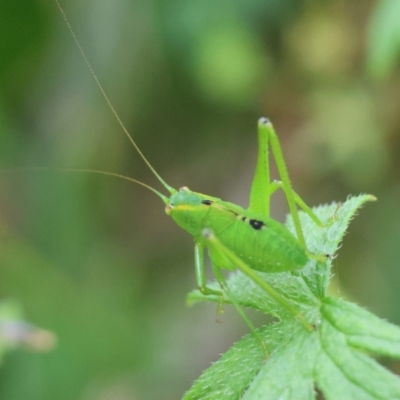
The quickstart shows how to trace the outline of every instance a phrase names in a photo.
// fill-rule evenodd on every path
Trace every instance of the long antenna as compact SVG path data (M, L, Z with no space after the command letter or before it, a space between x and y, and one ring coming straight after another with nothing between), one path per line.
M2 169L1 172L12 172L29 171L62 172L87 173L99 174L109 176L116 177L120 179L126 180L140 185L152 191L162 199L165 204L169 204L169 198L158 191L152 187L140 181L130 177L123 175L111 172L99 170L91 169L69 168L61 168L39 167L28 167L24 168L14 168Z
M149 185L146 184L140 181L130 177L123 175L106 171L91 169L66 168L56 168L56 171L65 172L88 173L98 174L116 177L120 179L123 179L140 185L152 191L157 195L163 200L165 204L169 204L169 200L168 197L164 195Z
M101 92L109 107L123 131L138 153L144 161L149 168L165 188L172 194L176 193L177 191L165 182L153 167L144 155L132 137L120 118L118 114L113 106L101 84L78 39L65 13L58 0L54 0L72 36L77 45L80 52L94 80Z

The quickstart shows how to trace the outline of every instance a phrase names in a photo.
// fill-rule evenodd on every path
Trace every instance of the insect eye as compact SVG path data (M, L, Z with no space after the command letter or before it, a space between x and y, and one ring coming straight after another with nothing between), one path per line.
M189 188L186 186L184 186L180 188L179 191L189 191Z
M173 208L173 204L168 204L167 206L166 204L165 211L167 215L171 215Z

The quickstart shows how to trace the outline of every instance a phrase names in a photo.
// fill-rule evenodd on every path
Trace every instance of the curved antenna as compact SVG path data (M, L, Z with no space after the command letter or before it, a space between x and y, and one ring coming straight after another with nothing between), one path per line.
M58 0L55 0L56 5L60 11L65 22L73 38L76 43L81 54L94 80L101 92L109 107L121 128L140 156L149 168L164 187L172 194L176 193L178 191L173 188L165 182L153 167L144 155L136 143L123 123L119 116L108 97L100 82L79 41L65 13Z
M119 174L106 171L90 169L84 169L66 168L58 169L57 167L56 171L65 172L89 173L105 175L120 178L118 179L123 179L135 183L144 187L150 190L160 197L166 205L170 202L169 201L168 197L164 195L149 185L146 184L140 181L130 177Z
M162 199L165 204L169 204L169 198L158 191L152 187L136 179L119 174L106 171L91 169L66 168L61 168L39 167L29 167L25 168L20 168L2 169L1 172L10 172L27 171L31 171L66 172L85 173L89 173L98 174L115 177L135 183L140 185L150 190Z

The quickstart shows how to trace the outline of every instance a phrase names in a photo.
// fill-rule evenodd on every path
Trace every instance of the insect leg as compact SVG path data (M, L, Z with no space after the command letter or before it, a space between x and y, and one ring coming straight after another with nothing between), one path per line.
M269 217L270 209L270 197L271 187L269 168L269 146L271 147L275 160L282 183L282 188L285 194L296 232L299 241L305 248L305 241L301 226L296 205L294 192L292 188L279 141L272 124L267 118L261 118L258 122L258 127L259 149L258 160L256 170L251 189L250 198L250 204L249 209L263 214Z
M277 136L272 124L267 120L260 120L259 125L260 129L264 129L268 132L269 138L277 167L282 183L282 188L285 193L288 204L293 220L294 225L297 235L299 242L305 246L305 241L302 230L298 213L295 202L294 192L292 188L287 170L286 164L284 160L278 137Z
M228 296L231 302L239 314L248 326L254 336L258 341L263 349L265 354L265 357L268 358L269 354L267 349L265 343L259 334L254 326L248 318L239 304L231 293L226 282L225 278L221 272L220 268L212 263L213 270L216 278L221 287Z
M217 321L219 320L219 316L223 311L224 299L223 292L206 287L206 281L204 263L204 245L198 242L195 242L195 264L196 280L198 288L201 293L206 296L210 295L214 295L218 296L220 300L219 299L217 314Z
M218 310L218 315L220 314L224 301L224 293L207 287L206 282L204 264L204 245L196 241L195 246L195 256L196 278L199 291L204 295L218 295L220 299ZM229 299L245 322L248 326L255 337L260 343L264 351L266 359L269 355L264 342L257 331L240 306L230 292L225 279L219 268L213 262L212 264L213 270L216 278L221 288L229 298Z
M330 223L323 223L307 205L295 191L293 191L294 198L295 202L303 211L307 213L314 222L320 227L326 227L330 225ZM280 181L275 180L271 183L270 188L270 195L272 195L276 190L280 188L283 189L283 183Z
M313 328L310 323L306 321L300 311L295 308L293 304L280 295L272 286L260 277L260 275L245 263L242 259L221 243L211 230L205 229L203 232L203 236L207 242L207 246L211 247L213 251L220 252L229 259L232 263L234 265L263 289L271 297L277 302L288 310L309 332L313 331Z
M268 147L269 137L267 129L262 129L259 121L258 128L258 151L257 164L251 188L249 204L249 209L252 211L257 212L269 217L270 213L270 184L269 157L269 151Z

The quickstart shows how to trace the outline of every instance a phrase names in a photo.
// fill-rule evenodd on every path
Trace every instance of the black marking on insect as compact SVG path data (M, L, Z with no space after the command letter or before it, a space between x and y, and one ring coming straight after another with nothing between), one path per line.
M246 221L246 217L244 216L240 218L242 219L241 220L245 222Z
M261 229L264 225L265 227L265 223L261 221L253 219L250 219L249 222L252 227L257 230Z
M211 200L202 200L201 203L208 206L212 204L214 202Z

